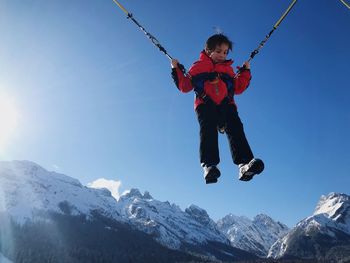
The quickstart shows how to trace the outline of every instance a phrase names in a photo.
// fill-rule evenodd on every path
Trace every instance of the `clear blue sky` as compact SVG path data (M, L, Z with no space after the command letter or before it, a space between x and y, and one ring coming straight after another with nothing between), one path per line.
M198 157L198 126L193 107L193 94L181 94L175 87L170 76L169 60L155 48L139 30L112 1L58 1L36 0L30 1L0 0L0 91L13 99L19 115L18 124L0 153L1 160L24 159L34 161L49 170L55 170L79 179L84 185L102 177L122 182L121 191L135 187L143 191L148 190L157 199L177 203L183 208L193 203L206 209L211 217L216 220L230 213L252 217L259 213L265 213L291 226L312 213L321 195L331 192L350 193L350 103L349 77L350 73L350 11L338 0L300 0L253 61L251 86L244 94L236 98L241 118L254 153L265 161L266 169L262 175L248 183L237 181L237 167L232 164L226 137L220 136L221 169L222 175L217 185L205 185ZM240 66L270 30L289 4L290 0L240 1L159 1L155 0L139 1L132 0L121 2L166 48L171 55L177 58L188 68L197 58L207 38L214 33L213 27L220 27L234 42L234 52L229 55Z

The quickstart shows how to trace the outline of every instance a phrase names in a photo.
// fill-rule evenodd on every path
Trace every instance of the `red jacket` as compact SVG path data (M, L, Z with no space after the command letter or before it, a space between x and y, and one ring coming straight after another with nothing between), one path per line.
M250 70L244 70L235 78L236 75L232 67L233 60L227 60L223 62L214 64L211 58L207 55L205 51L201 51L199 60L192 65L187 74L183 74L180 68L173 69L173 77L177 86L180 91L185 93L194 90L196 94L195 104L194 107L197 108L200 104L204 103L204 97L206 96L210 98L214 103L219 104L227 97L229 98L229 103L234 104L233 94L241 94L249 85L251 77Z

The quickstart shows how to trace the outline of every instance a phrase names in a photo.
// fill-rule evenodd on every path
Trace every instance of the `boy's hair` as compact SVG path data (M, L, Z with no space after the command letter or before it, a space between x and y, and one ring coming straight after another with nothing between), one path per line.
M232 41L230 41L228 37L223 34L219 33L221 34L217 34L210 36L206 42L205 49L208 52L212 52L215 50L216 46L220 46L222 44L227 44L229 48L229 50L232 50Z

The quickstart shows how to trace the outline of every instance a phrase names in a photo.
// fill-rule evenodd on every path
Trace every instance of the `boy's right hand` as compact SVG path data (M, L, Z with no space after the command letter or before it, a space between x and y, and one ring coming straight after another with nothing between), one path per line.
M171 67L173 68L177 68L179 63L177 59L172 59L171 62Z
M250 63L251 62L248 61L244 62L243 67L243 68L251 70L250 69Z

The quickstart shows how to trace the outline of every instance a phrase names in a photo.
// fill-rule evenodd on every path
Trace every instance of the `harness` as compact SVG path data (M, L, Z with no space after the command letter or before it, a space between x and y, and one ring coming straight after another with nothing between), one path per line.
M206 102L211 99L210 98L206 93L205 95L204 86L205 81L216 81L214 80L220 79L225 83L227 90L227 97L228 101L233 98L234 92L233 77L232 77L228 74L224 73L212 72L205 72L192 77L192 84L194 88L194 91L196 95L196 98L200 98L205 102ZM226 98L222 101L224 102Z
M214 104L211 98L205 93L204 89L204 85L205 81L214 81L220 79L225 83L227 90L227 95L216 108L218 112L218 124L217 128L219 132L223 134L226 128L226 107L229 103L229 102L233 100L234 92L233 78L228 74L224 73L212 72L202 73L196 75L192 77L192 84L194 87L194 91L196 95L196 98L201 98L204 102L206 104L210 103Z

